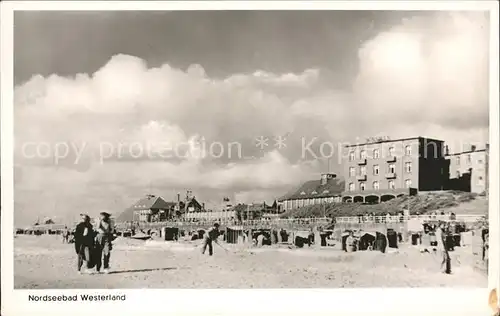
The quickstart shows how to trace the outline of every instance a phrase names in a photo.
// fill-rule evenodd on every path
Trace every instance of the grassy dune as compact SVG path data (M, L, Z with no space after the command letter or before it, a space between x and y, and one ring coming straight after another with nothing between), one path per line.
M281 216L284 217L308 217L315 216L319 217L324 215L332 217L350 216L363 215L369 213L374 213L377 215L384 215L388 212L393 213L398 213L405 209L410 209L411 214L419 213L423 214L435 211L453 212L457 214L482 214L486 215L488 212L488 202L487 198L473 193L446 191L444 192L424 193L414 196L404 196L385 202L379 204L369 205L358 203L331 203L323 205L312 205L288 211Z

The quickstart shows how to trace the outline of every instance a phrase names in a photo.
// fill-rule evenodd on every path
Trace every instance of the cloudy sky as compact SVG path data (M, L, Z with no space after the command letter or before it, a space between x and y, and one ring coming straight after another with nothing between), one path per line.
M385 135L392 137L427 136L448 141L452 150L459 150L462 144L487 142L488 127L488 15L478 12L370 12L366 11L208 12L16 12L14 22L15 86L15 220L20 226L48 216L61 220L71 220L82 211L95 214L104 208L116 214L146 193L158 194L170 199L190 188L202 202L214 207L227 195L237 202L271 201L304 181L318 178L320 172L340 172L338 142L359 142L370 136ZM267 146L256 147L257 137L268 138ZM274 142L280 135L286 147Z

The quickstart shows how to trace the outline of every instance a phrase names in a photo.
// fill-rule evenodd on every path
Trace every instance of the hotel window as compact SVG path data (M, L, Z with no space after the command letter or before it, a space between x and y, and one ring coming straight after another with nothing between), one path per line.
M393 180L390 180L388 183L388 188L391 189L395 189L395 184Z
M349 175L350 177L354 177L355 175L355 169L354 167L350 167L349 170Z
M456 164L459 166L461 162L461 157L459 156L457 157L456 158Z
M469 155L471 154L467 155L467 164L471 164L471 155Z
M360 190L363 191L365 190L365 183L363 182L361 183L360 184Z
M373 168L373 173L374 175L378 175L380 171L379 165L374 165Z
M389 157L394 157L394 152L395 148L391 146L389 149L389 153L388 151L389 154Z
M378 190L379 188L379 182L378 181L374 181L373 184L373 188L374 190Z
M362 176L366 175L366 166L361 166L360 169L360 175Z
M483 164L483 160L481 159L479 159L478 162L478 164Z
M364 150L363 149L360 153L360 158L361 160L366 159L366 151Z
M406 162L405 165L405 169L406 173L411 173L412 171L412 163L410 162Z
M405 148L405 153L408 157L409 156L411 155L411 146L409 145L408 144Z
M396 169L395 164L390 164L388 169L389 171L389 173L395 173Z
M349 154L349 161L354 161L355 157L355 154L352 150Z
M412 183L411 180L412 179L409 179L405 180L405 186L406 188L410 188Z
M373 152L373 158L375 159L379 159L380 157L380 151L378 149L374 149Z
M355 186L354 183L349 183L349 191L354 191L355 190Z
M460 171L457 171L456 173L456 177L459 178L461 177L461 175Z

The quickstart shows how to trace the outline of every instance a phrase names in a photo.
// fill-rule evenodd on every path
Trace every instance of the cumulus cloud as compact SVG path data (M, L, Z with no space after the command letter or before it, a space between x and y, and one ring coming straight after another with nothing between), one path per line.
M151 68L141 58L125 55L115 55L94 74L77 74L73 77L37 76L15 88L16 220L25 222L55 213L62 218L81 211L105 208L118 212L143 194L153 191L170 199L188 187L209 205L226 195L243 202L270 200L303 181L318 177L320 172L341 170L337 154L328 161L303 155L303 144L315 139L310 149L318 155L322 142L361 142L366 136L387 135L394 137L427 136L448 141L458 150L462 143L486 141L488 128L488 19L482 14L453 13L406 20L361 44L357 52L358 74L348 90L340 90L328 83L318 68L305 69L302 73L277 74L260 70L219 79L209 77L201 65L194 64L185 70L172 67L167 63L157 68ZM276 148L275 136L286 136L286 147ZM268 137L267 146L257 147L254 140L260 136ZM43 144L44 156L35 158L38 144ZM58 159L54 156L65 152L66 143L66 156Z
M424 18L417 18L406 20L401 24L363 44L359 51L360 65L360 72L354 85L354 91L359 103L367 115L379 114L403 124L435 124L453 129L483 128L488 125L489 49L488 18L482 13L441 13L432 19Z

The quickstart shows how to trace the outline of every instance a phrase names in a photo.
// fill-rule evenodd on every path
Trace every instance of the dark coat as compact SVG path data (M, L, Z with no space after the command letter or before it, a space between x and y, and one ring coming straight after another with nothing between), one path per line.
M213 241L217 239L220 234L220 232L217 228L213 227L210 229L209 229L207 233L206 232L208 239L209 239Z
M86 246L92 249L94 244L94 240L95 234L92 226L90 223L80 222L76 227L74 236L75 246L75 250L77 254L80 254L82 247ZM85 236L83 235L84 233L85 228L89 229L88 230L88 234Z

